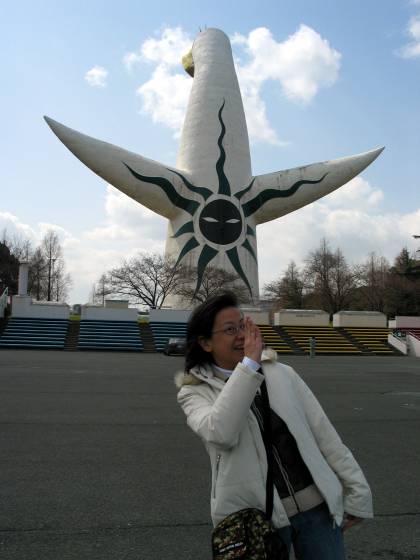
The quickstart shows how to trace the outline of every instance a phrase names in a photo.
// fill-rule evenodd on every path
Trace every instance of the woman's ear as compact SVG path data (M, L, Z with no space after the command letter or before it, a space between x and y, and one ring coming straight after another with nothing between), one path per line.
M202 336L198 338L198 342L199 344L205 352L207 352L211 353L212 351L212 347L211 340Z

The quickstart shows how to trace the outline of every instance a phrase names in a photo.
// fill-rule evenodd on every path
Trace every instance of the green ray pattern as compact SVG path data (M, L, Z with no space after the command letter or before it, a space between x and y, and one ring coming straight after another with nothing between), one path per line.
M199 258L197 268L197 282L195 290L195 295L199 291L201 284L204 272L207 266L213 258L217 255L218 251L210 247L206 244L204 246Z
M257 262L257 258L253 249L248 240L246 239L242 245L245 249L247 249L254 259L256 263Z
M179 194L169 180L161 177L150 177L142 175L133 170L130 166L123 162L124 164L132 174L136 178L147 183L155 184L163 190L169 199L175 206L184 210L193 216L199 206L198 202L186 199Z
M227 251L226 252L231 263L235 270L239 275L247 286L252 298L252 290L248 280L243 270L239 259L238 252L236 247L233 247L233 248Z
M220 135L218 139L218 144L220 152L219 158L216 164L216 169L219 181L219 189L218 194L221 194L229 196L231 195L230 185L228 180L224 172L224 165L226 158L226 154L222 143L225 135L226 129L224 123L222 119L222 114L225 103L224 99L218 114L220 125L221 123L221 131Z
M237 193L234 194L235 197L239 200L251 189L253 184L255 180L255 178L254 177L248 187L245 188Z
M242 206L245 216L247 217L255 213L264 204L270 200L277 198L282 198L291 196L296 193L299 188L303 185L308 184L317 184L321 182L325 177L328 173L326 173L318 180L310 181L312 180L304 180L298 181L288 189L283 190L273 189L267 189L263 191L245 204Z
M184 183L192 192L200 194L203 198L205 200L206 200L213 194L211 190L205 187L199 187L195 186L190 182L180 173L172 169L167 168L168 170L169 171L177 175L182 179Z
M199 246L199 242L193 237L185 244L179 256L175 265L176 266L177 266L185 255L192 250L198 246Z
M186 233L194 233L194 225L192 221L191 221L189 222L188 222L179 228L177 232L172 236L172 238L176 238Z

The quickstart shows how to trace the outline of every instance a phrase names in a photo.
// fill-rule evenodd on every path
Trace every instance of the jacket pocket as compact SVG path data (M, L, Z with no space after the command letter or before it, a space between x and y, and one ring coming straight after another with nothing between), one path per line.
M219 472L221 459L221 455L222 454L218 453L216 459L215 473L214 477L213 494L213 498L217 497L216 496L216 488Z

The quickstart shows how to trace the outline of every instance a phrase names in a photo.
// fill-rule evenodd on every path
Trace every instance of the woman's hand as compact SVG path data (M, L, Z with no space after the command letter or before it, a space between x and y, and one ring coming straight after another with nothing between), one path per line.
M363 520L363 518L361 518L348 514L346 514L341 528L344 533L346 531L355 525L360 524Z
M245 330L244 331L244 355L258 363L261 363L261 356L264 345L262 337L258 326L254 324L250 317L246 317L244 321Z

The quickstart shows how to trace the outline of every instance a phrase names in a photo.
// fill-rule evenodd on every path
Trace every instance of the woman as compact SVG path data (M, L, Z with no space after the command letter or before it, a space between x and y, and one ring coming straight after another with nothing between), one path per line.
M202 439L209 455L212 469L211 514L215 526L232 513L247 508L265 510L267 466L267 456L262 437L260 384L265 380L270 402L275 493L272 521L290 550L292 542L296 557L302 560L344 560L343 532L363 519L372 517L372 502L370 488L360 468L348 448L344 446L312 392L292 368L277 362L277 354L272 350L263 351L263 341L258 327L248 318L243 318L234 295L227 293L210 299L195 309L188 323L185 372L176 376L176 383L179 388L178 401L187 417L187 423Z

